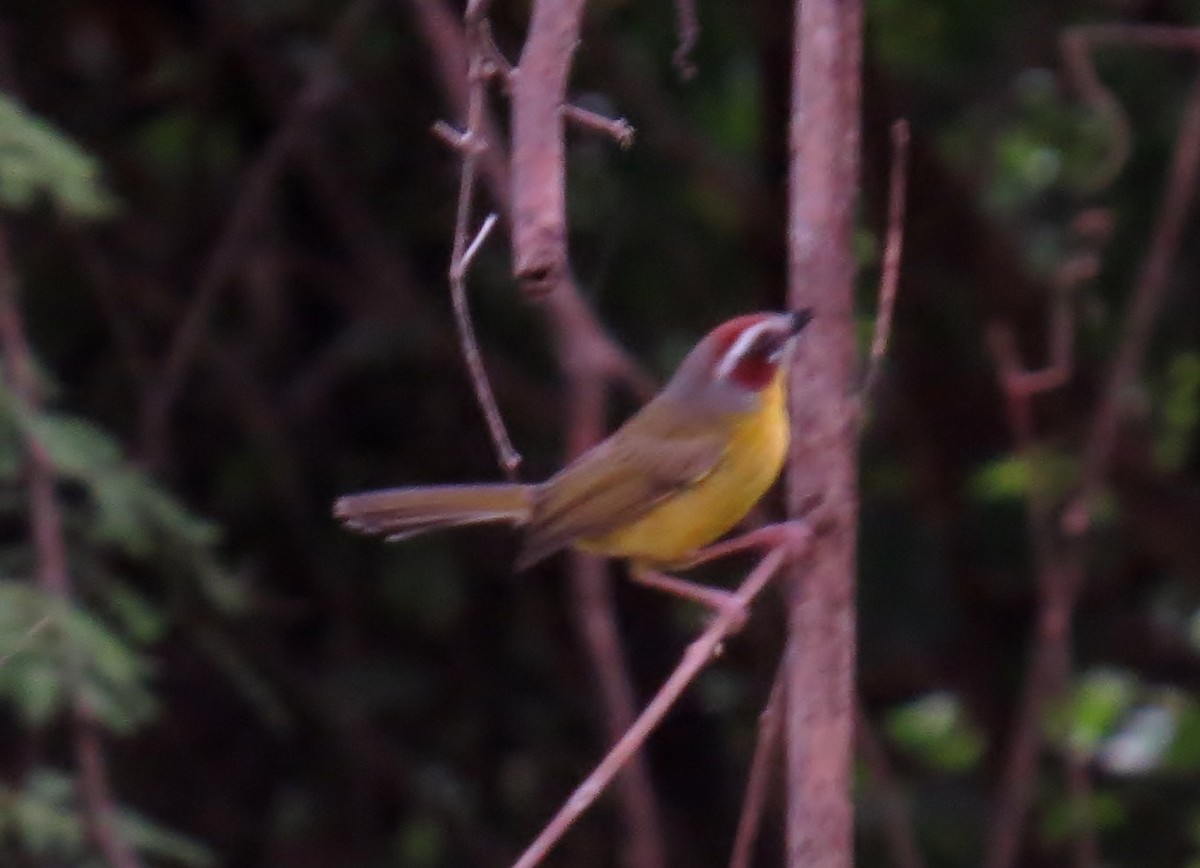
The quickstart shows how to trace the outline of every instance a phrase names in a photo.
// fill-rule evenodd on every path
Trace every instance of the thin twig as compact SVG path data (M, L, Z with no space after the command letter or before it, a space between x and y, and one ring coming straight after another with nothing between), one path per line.
M769 696L759 717L758 731L729 864L730 868L748 868L751 862L771 780L771 774L777 767L784 714L783 701L784 674L782 665L777 672Z
M1050 698L1066 689L1070 674L1070 647L1073 613L1086 576L1086 548L1081 538L1090 525L1091 502L1106 476L1117 432L1122 397L1136 377L1165 297L1170 265L1175 256L1200 174L1200 78L1197 74L1184 111L1151 244L1137 282L1114 363L1095 411L1084 451L1078 494L1063 512L1059 526L1069 544L1054 546L1051 510L1037 486L1030 487L1030 520L1042 598L1035 651L1002 784L985 863L990 868L1009 868L1017 859L1042 737L1041 716ZM1001 380L1015 385L1006 389L1014 415L1014 432L1027 455L1032 439L1027 392L1022 394L1011 371L1020 367L1000 341L998 366L1011 372ZM1087 769L1068 757L1068 785L1074 802L1084 809L1091 797ZM1098 864L1099 856L1093 826L1086 820L1076 836L1076 858L1082 866ZM1104 33L1105 37L1130 36L1133 42L1164 38L1164 31L1132 32L1120 29ZM1190 31L1189 48L1200 49L1200 32ZM1102 88L1096 78L1091 86Z
M565 118L581 128L597 132L612 139L623 149L629 149L633 144L635 132L634 127L624 118L610 118L572 104L563 105L563 111Z
M1154 326L1166 295L1171 263L1178 249L1186 220L1195 199L1200 172L1200 75L1197 75L1186 103L1158 216L1148 254L1135 286L1122 338L1107 382L1097 407L1084 454L1079 495L1063 517L1063 528L1069 535L1080 535L1090 524L1089 513L1094 496L1103 482L1116 438L1123 396L1136 378Z
M1096 113L1106 118L1111 125L1112 144L1105 165L1092 182L1093 189L1103 189L1109 185L1126 163L1131 152L1131 131L1128 118L1118 99L1100 79L1091 56L1092 47L1103 45L1145 46L1168 50L1187 50L1200 53L1200 29L1155 25L1108 23L1067 28L1062 35L1061 48L1065 69L1083 98Z
M462 259L452 266L452 279L461 282L464 278L478 252L496 224L498 217L493 213L487 216L474 238L463 254Z
M514 864L514 868L531 868L541 862L562 836L578 818L601 794L616 774L640 748L694 678L718 652L741 616L783 564L787 556L785 549L777 548L766 554L732 595L730 606L717 614L705 630L688 646L679 664L628 730L592 772L571 795L534 841Z
M879 376L890 335L901 265L904 236L904 219L906 207L907 173L910 136L908 121L900 119L891 126L892 152L888 201L888 220L877 311L863 392L864 400L870 400Z
M543 303L560 345L571 349L564 357L580 367L601 374L614 383L624 384L634 395L645 400L655 393L655 381L604 329L571 280L566 280ZM433 57L446 98L458 115L466 116L471 88L464 59L472 55L463 25L440 0L411 0L427 43L433 50ZM512 225L513 201L508 155L496 123L484 106L481 122L483 149L479 157L479 168L498 210ZM484 20L470 18L477 3L468 5L467 19L478 29L477 41L484 41L483 50L490 52L490 33ZM558 133L561 138L561 122L556 119ZM528 159L514 157L514 164ZM495 66L495 58L485 62Z
M64 664L72 698L72 721L71 732L87 829L98 850L113 868L137 868L140 860L116 830L117 811L109 784L103 750L92 712L82 693L82 665L72 640L68 636ZM59 617L64 616L72 597L65 536L55 488L55 466L41 441L29 436L26 445L31 528L37 560L37 584L56 601ZM0 349L9 386L34 413L40 408L41 398L32 353L27 340L19 307L17 279L8 251L6 234L0 228Z
M1070 591L1060 564L1053 537L1052 505L1044 487L1034 480L1027 489L1027 522L1039 594L1039 611L1032 653L1002 774L983 864L991 868L1007 868L1018 858L1024 823L1037 775L1037 763L1044 737L1043 715L1050 701L1065 689L1070 673ZM1044 371L1025 371L1011 328L996 323L987 330L988 344L1006 404L1008 421L1018 455L1028 463L1034 462L1036 444L1032 408L1032 397L1065 383L1070 371L1070 358L1054 359Z
M500 464L507 477L514 480L522 459L512 444L496 401L482 361L469 308L465 284L465 273L474 254L496 222L496 215L489 215L473 242L468 244L468 231L480 153L467 147L462 153L462 164L449 277L453 308L462 351L476 397L483 413ZM478 140L484 119L486 79L480 71L482 60L477 52L471 59L468 73L469 89L466 112L464 141Z

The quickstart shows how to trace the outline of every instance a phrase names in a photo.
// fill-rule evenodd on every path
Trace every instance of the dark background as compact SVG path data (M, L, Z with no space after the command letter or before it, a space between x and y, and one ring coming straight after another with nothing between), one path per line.
M0 203L27 336L43 377L44 404L30 408L6 389L0 412L0 651L1 856L10 865L82 865L87 859L67 694L87 690L102 730L112 796L126 811L122 830L151 864L431 866L505 864L531 837L604 751L603 708L561 558L513 576L514 537L485 528L389 545L343 533L328 514L336 495L366 487L501 477L459 356L446 285L460 161L427 131L449 113L426 24L433 0L357 4L362 26L332 39L348 6L304 0L138 3L10 0L0 12L0 89L25 110L0 123ZM868 4L859 306L864 342L875 310L891 120L907 116L913 129L907 245L892 344L862 446L859 682L862 703L930 867L980 864L1029 658L1038 601L1025 504L1032 494L1060 506L1068 496L1164 193L1175 136L1198 69L1195 53L1129 45L1097 49L1097 67L1128 119L1128 160L1118 125L1083 102L1061 65L1058 38L1078 23L1200 24L1197 1L877 0ZM670 61L677 39L673 3L595 0L571 77L575 102L635 124L634 148L571 130L568 181L571 254L581 289L611 334L661 382L696 339L726 316L783 305L791 9L783 2L699 3L698 75L684 84ZM1020 865L1067 865L1079 829L1093 827L1106 865L1200 865L1200 449L1200 231L1191 215L1171 266L1162 315L1134 386L1121 396L1120 434L1092 532L1067 696L1049 704ZM673 866L725 865L757 725L783 642L781 601L771 593L649 743L649 763ZM501 231L483 249L469 283L482 352L529 480L554 472L564 455L566 391L545 319L515 288ZM1034 400L1035 449L1018 457L984 330L1009 323L1030 366L1046 361L1049 313L1067 292L1075 363L1067 385ZM29 436L41 441L56 465L74 598L67 628L30 630L48 605L36 588L22 457ZM701 613L619 580L613 591L637 695L647 699L703 622ZM622 827L611 794L570 833L552 865L618 865ZM864 765L857 794L860 865L892 865L878 778ZM525 31L526 4L497 3L491 13L499 47L515 60ZM779 864L779 803L772 795L761 858ZM1090 791L1070 795L1066 757L1085 761ZM613 425L637 405L620 391L610 405ZM729 584L745 569L741 561L705 575ZM1068 281L1063 268L1083 261L1096 276ZM71 675L64 634L87 661Z

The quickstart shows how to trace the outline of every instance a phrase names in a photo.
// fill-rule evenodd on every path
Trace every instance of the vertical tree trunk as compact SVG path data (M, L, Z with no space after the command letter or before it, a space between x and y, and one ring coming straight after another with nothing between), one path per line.
M797 0L796 9L790 137L789 299L792 310L811 306L816 314L791 369L793 437L789 478L789 508L793 516L806 515L817 535L811 556L797 567L790 594L787 700L788 811L787 842L789 867L850 866L852 859L851 763L855 650L856 416L852 398L855 357L852 242L859 162L860 82L862 31L862 0Z

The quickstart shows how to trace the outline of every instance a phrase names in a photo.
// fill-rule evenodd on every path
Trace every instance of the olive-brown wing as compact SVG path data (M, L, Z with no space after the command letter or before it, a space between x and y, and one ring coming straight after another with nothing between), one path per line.
M674 408L660 400L650 404L606 440L585 453L537 489L524 546L516 564L522 570L581 538L599 536L636 521L665 499L699 482L714 470L721 459L728 440L720 426L680 424Z

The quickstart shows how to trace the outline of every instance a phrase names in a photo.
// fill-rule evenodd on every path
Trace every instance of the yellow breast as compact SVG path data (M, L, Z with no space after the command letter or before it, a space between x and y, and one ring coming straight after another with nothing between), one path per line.
M782 467L788 448L789 430L782 374L762 393L760 407L734 422L728 447L712 471L693 485L670 497L632 523L600 537L577 541L576 546L583 551L666 567L686 561L691 553L716 540L736 525L774 482Z

